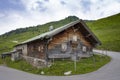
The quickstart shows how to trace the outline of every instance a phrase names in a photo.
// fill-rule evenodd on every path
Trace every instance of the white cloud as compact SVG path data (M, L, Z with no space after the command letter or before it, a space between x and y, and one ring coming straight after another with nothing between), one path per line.
M0 20L0 34L4 33L4 32L8 31L21 27L31 26L34 25L43 24L47 22L58 20L62 19L70 15L75 15L82 19L97 19L112 15L120 12L120 1L118 0L83 0L85 1L81 0L21 0L25 9L26 10L20 11L10 10L7 15L0 13L0 17L5 17L1 19ZM14 5L16 3L15 1Z
M6 16L4 14L0 13L0 18Z

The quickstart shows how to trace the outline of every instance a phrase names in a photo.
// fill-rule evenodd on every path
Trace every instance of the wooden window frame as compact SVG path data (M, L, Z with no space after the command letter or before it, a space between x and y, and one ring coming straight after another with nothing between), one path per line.
M38 48L39 53L40 52L44 52L44 46L42 45L41 44Z
M67 47L68 47L67 43L62 43L61 46L61 50L62 52L66 52L67 51Z

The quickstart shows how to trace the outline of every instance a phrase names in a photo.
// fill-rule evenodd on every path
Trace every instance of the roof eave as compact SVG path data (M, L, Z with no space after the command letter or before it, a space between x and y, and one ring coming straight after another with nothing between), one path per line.
M93 37L96 41L98 43L95 45L101 45L101 42L94 34L85 23L81 20L80 21L81 23L85 28Z

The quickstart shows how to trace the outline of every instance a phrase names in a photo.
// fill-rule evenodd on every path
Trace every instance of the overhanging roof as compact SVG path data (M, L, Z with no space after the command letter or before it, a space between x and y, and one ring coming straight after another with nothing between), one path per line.
M65 25L51 31L44 33L32 38L25 41L17 45L26 44L33 41L46 38L49 38L67 29L72 26L77 25L75 24L80 24L83 26L79 26L85 29L83 30L88 32L87 33L91 34L92 38L93 38L93 43L94 41L97 42L93 45L100 45L101 43L98 39L87 26L84 22L85 21L80 20L74 21ZM87 39L90 41L92 41L92 40ZM82 30L82 29L81 28L81 30ZM84 33L83 32L83 34L84 34Z

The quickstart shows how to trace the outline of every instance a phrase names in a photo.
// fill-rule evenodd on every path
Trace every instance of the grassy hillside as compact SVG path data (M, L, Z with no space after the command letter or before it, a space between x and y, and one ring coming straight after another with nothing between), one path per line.
M89 22L87 23L88 25L91 29L97 36L101 41L102 42L102 46L98 47L100 48L103 49L101 48L115 51L120 51L120 13L106 18L100 19L98 20L93 22Z
M6 52L12 50L14 45L15 45L23 41L38 35L45 32L49 30L49 26L51 26L51 25L55 27L53 28L55 28L59 27L68 23L79 19L80 18L78 18L75 16L70 16L66 18L59 21L50 22L42 25L33 26L25 28L21 28L19 29L13 30L4 34L0 36L0 53Z

